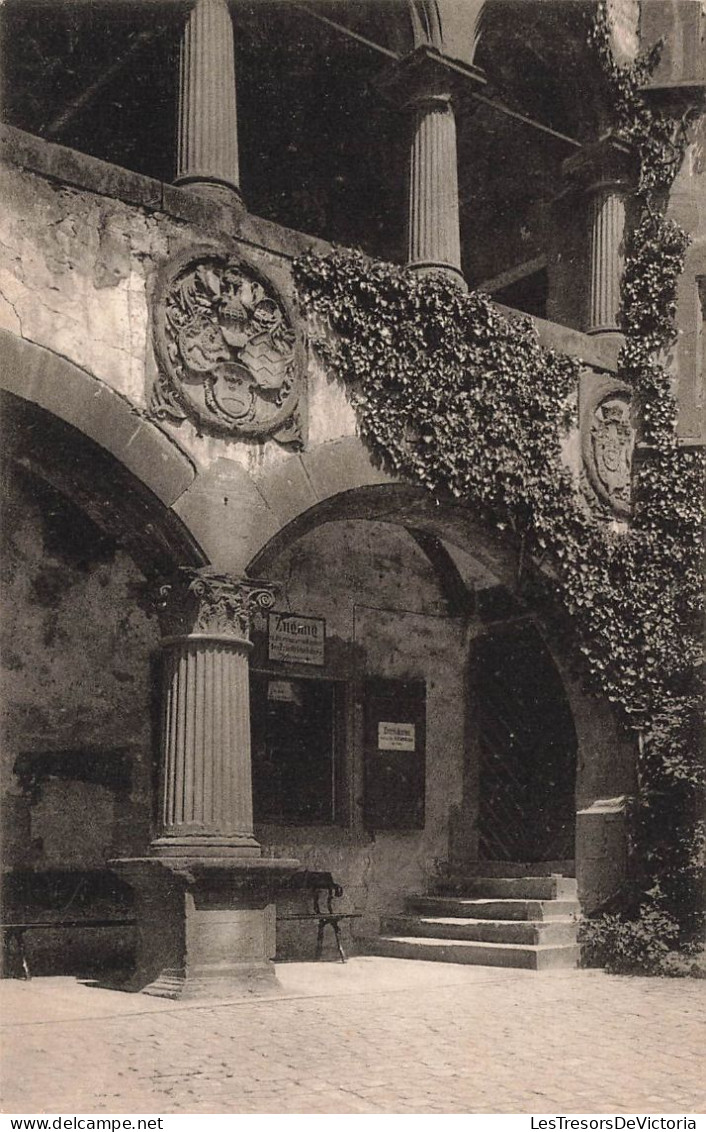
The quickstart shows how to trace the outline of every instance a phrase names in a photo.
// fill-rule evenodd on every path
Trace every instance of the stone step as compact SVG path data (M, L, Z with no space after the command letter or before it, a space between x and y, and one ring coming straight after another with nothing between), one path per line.
M578 965L579 949L577 945L530 945L459 940L454 941L432 938L378 936L361 942L362 948L367 954L398 958L469 964L497 967L508 967L541 970L560 968L574 968Z
M543 945L572 945L576 944L577 926L576 921L534 921L512 920L497 921L471 918L388 916L381 921L381 934L385 936L400 936L515 944Z
M573 878L558 876L488 877L487 876L470 876L443 878L433 882L433 892L440 895L471 897L550 900L555 899L576 899L577 891L577 881Z
M546 876L558 874L567 877L575 877L575 860L559 860L534 862L482 861L472 862L466 865L454 875L466 877L470 876L499 877Z
M531 921L564 920L575 920L579 918L579 904L577 900L554 899L545 900L537 899L502 898L498 899L429 896L409 898L406 902L406 911L414 915L493 920Z

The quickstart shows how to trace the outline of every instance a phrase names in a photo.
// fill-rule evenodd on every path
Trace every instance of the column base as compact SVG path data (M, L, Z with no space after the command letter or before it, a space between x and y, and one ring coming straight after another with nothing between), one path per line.
M275 950L275 902L278 884L298 870L300 864L296 860L258 859L252 861L210 857L153 857L112 861L109 866L131 885L135 893L138 936L136 971L123 989L171 999L228 997L232 995L272 993L278 986L272 961Z
M165 836L155 839L150 846L151 853L158 857L197 859L218 858L251 859L260 858L261 848L255 838L246 835L233 837L212 835L187 835L178 836Z
M615 327L605 326L607 327L591 327L585 331L586 335L596 338L601 344L601 348L609 352L607 360L617 367L618 356L621 349L625 342L625 334Z
M142 987L140 979L134 987L129 985L123 989L138 991L146 995L174 1000L239 997L245 994L267 994L277 991L281 985L277 979L273 962L267 960L257 964L233 964L226 970L216 975L212 972L198 973L164 968L152 983Z
M174 182L175 186L198 194L214 201L219 204L245 210L245 204L238 186L231 182L205 176L194 175L176 178Z
M432 261L413 261L406 264L407 268L423 275L436 274L442 274L462 291L467 291L467 284L462 273L459 269L448 263Z

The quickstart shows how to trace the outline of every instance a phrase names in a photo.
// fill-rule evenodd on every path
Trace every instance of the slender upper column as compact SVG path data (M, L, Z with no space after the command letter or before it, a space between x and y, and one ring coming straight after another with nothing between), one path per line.
M621 186L600 184L593 188L590 215L590 271L589 296L586 331L592 334L608 332L613 333L618 332L618 318L622 275L624 263L625 210L625 190Z
M394 105L411 113L413 121L409 163L407 232L408 236L407 258L409 266L420 271L441 271L461 287L465 287L461 266L461 251L456 122L453 101L453 84L462 79L464 90L471 84L484 85L485 80L476 68L456 63L449 69L445 59L438 51L423 45L395 64L376 82L381 94Z
M267 584L231 578L208 569L183 568L177 580L161 587L159 609L163 632L162 764L160 790L160 829L152 848L157 854L172 856L259 856L261 850L253 835L248 654L250 618L256 608L270 608L274 602L273 588Z
M589 207L589 255L585 331L590 334L613 335L620 333L618 321L625 252L626 222L626 203L632 181L630 156L626 148L611 138L606 138L592 146L587 146L582 153L565 163L565 169L569 175L580 183L587 196Z
M176 182L208 194L219 196L236 194L240 200L235 67L233 27L226 0L196 0L184 30L181 46L177 164Z
M450 95L446 93L421 94L411 104L415 117L410 156L408 208L408 265L418 269L438 269L452 274L462 280L457 160L456 123Z

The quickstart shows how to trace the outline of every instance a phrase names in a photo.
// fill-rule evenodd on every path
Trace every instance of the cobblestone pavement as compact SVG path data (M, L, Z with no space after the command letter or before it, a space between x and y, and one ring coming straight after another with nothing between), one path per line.
M13 1113L463 1113L508 1112L579 1113L613 1112L694 1114L705 1111L703 1048L706 982L611 977L596 971L533 973L365 957L345 965L282 965L283 997L222 1002L174 1003L94 988L66 978L3 982L4 1015L2 1111Z

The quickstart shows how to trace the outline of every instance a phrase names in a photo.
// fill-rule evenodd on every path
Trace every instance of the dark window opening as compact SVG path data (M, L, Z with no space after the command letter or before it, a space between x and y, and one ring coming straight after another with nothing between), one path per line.
M524 277L501 289L493 292L492 298L502 304L530 315L546 319L548 294L548 277L546 269L542 269Z
M254 815L257 822L271 822L283 824L331 824L337 820L336 742L337 700L335 684L319 680L296 679L253 673L251 682L252 758Z

